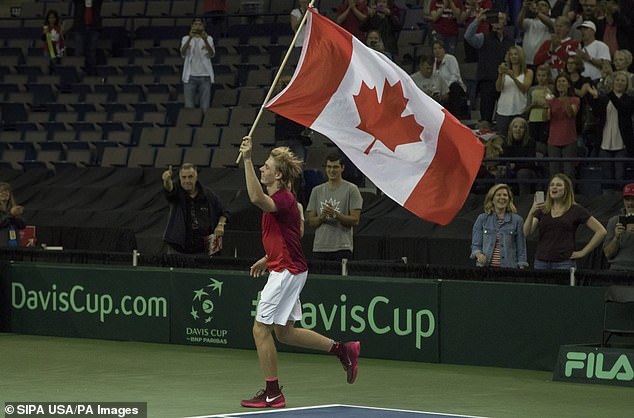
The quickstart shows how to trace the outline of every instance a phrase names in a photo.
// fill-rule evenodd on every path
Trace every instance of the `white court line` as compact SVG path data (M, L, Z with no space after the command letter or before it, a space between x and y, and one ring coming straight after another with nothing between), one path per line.
M278 413L282 414L286 412L315 409L338 407L344 407L364 409L378 410L382 411L403 412L414 414L423 414L446 417L482 418L487 418L480 416L475 416L459 414L452 414L432 412L407 410L403 409L384 408L353 405L337 404L331 404L327 405L322 405L305 407L287 408L279 408L249 412L237 412L222 414L200 416L182 417L185 418L231 418L246 415L253 415L274 413Z

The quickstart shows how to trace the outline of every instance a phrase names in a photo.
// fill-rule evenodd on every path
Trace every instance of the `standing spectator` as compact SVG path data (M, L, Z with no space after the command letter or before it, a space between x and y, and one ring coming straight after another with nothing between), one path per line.
M351 259L353 255L353 227L358 225L363 202L360 192L356 185L343 179L344 163L343 157L337 153L333 153L326 156L325 167L327 182L313 188L310 195L306 216L309 226L315 228L315 236L313 246L313 254L316 259L327 260L340 260L344 258Z
M0 246L4 247L6 246L17 247L19 242L19 233L18 231L25 228L25 224L22 218L24 211L24 207L17 204L13 195L11 186L7 183L1 182L0 185Z
M570 30L570 21L565 16L561 16L555 19L554 30L551 39L543 42L536 52L534 59L534 65L548 64L552 71L553 79L561 72L565 70L565 64L569 56L576 54L580 44L569 36Z
M610 218L607 225L607 234L603 244L603 251L608 261L610 270L630 271L634 271L634 183L630 183L625 186L623 190L623 206L622 215L617 215Z
M433 71L435 59L431 56L423 55L419 57L419 70L411 75L413 81L420 89L439 103L444 103L446 99L449 90L447 85L443 79L438 74Z
M302 319L300 295L308 276L307 265L300 239L300 218L296 199L287 188L302 172L301 162L285 147L273 149L260 171L260 178L256 174L251 157L252 145L251 138L247 136L242 141L240 151L243 157L247 191L250 201L262 211L262 243L267 253L250 267L250 275L255 278L269 271L267 282L260 294L252 331L260 363L265 379L265 389L259 391L253 398L241 401L241 406L255 408L283 408L286 404L278 379L277 351L273 334L279 342L295 346L328 352L337 356L347 374L347 383L352 384L356 381L358 367L357 360L360 353L360 345L358 341L343 343L338 342L305 328L295 326L295 322Z
M604 5L604 9L603 18L597 20L597 38L607 44L613 58L615 52L620 49L630 49L632 43L628 37L628 29L632 27L633 23L626 14L622 13L617 0L607 0Z
M479 51L477 72L478 82L478 89L480 97L480 107L481 119L491 123L493 122L494 109L498 96L495 86L498 75L498 65L503 61L508 48L514 45L514 40L505 33L505 28L507 16L503 13L490 14L490 21L487 17L487 11L482 11L476 20L475 20L467 27L464 37L466 41ZM480 23L488 20L491 26L491 32L485 34L476 32Z
M634 113L634 98L626 92L632 89L631 78L623 70L613 73L612 91L606 95L600 96L592 105L594 111L598 113L599 127L601 138L599 157L604 158L626 158L634 155L634 131L632 120ZM603 180L623 180L625 176L625 162L601 162Z
M451 113L458 119L464 119L468 117L467 113L466 94L466 87L461 77L459 64L455 56L446 53L444 42L440 40L432 41L432 52L435 58L433 70L433 73L439 76L444 82L448 86L449 92L446 100L443 104L447 109Z
M195 17L192 22L189 34L182 38L180 51L181 55L184 59L182 78L184 85L185 108L193 108L197 106L204 110L208 109L210 105L211 95L211 88L214 81L214 73L211 59L215 56L215 51L213 38L206 33L203 22L201 18Z
M482 10L490 10L493 8L493 4L492 0L466 0L464 7L464 26L467 27L477 18ZM473 63L478 61L478 50L474 48L467 42L463 42L465 54L465 63ZM477 30L478 33L485 33L489 32L489 25L485 20L479 23Z
M507 137L504 149L504 156L508 158L534 158L538 156L536 150L535 143L529 135L528 122L523 118L515 117L509 125ZM530 194L531 188L530 180L537 178L536 170L536 166L534 162L513 162L508 164L506 176L510 178L515 177L519 182L518 187L520 195Z
M550 3L546 0L526 0L523 4L518 17L518 27L524 31L522 46L525 52L526 62L530 67L534 66L534 57L539 47L547 40L551 39L551 33L554 29L554 24L550 14Z
M49 72L53 75L55 66L61 64L61 59L64 54L65 50L63 27L56 10L49 10L46 16L46 20L43 25L41 37L43 41L44 55L50 59L50 63Z
M342 4L338 8L336 19L337 23L357 38L363 42L365 42L365 34L361 27L363 23L368 18L368 6L365 0L344 0Z
M297 32L300 24L308 8L309 0L298 0L298 7L290 11L290 22L293 32ZM297 48L301 48L303 44L305 33L305 26L302 27L296 39L294 46ZM317 12L317 7L313 9Z
M517 210L513 200L513 195L509 186L505 184L497 184L490 188L485 198L484 205L484 213L480 214L474 224L472 231L471 258L476 260L476 266L481 267L523 268L528 267L526 251L526 243L523 231L524 220L517 214Z
M496 126L497 131L504 135L507 133L509 124L512 119L522 115L527 106L527 93L533 81L533 71L527 68L523 50L520 46L511 46L507 51L505 59L498 67L498 77L496 81L496 89L500 94L497 105Z
M550 182L547 195L544 202L534 201L525 220L523 228L525 236L530 236L534 231L539 230L539 236L535 256L534 269L561 269L565 270L576 266L576 260L584 257L601 244L606 235L606 231L599 221L586 210L575 202L573 184L569 177L560 173L554 175ZM593 232L592 239L580 250L575 250L575 236L578 226L584 224Z
M394 60L398 57L398 51L397 38L402 26L399 15L399 9L394 5L392 0L372 0L368 9L368 18L363 22L361 29L369 33L372 30L378 30L385 47L385 51L389 53Z
M536 78L537 84L529 89L528 96L528 105L527 103L528 114L529 136L535 141L538 154L542 156L546 154L546 144L548 140L549 121L548 116L548 102L545 96L552 96L554 89L552 84L551 71L548 65L543 64L537 67L535 78Z
M578 145L586 148L584 155L596 157L598 149L599 136L597 132L597 127L596 118L590 108L589 101L591 97L595 97L598 93L593 84L591 79L582 75L585 65L583 61L579 55L574 55L569 57L566 63L566 74L571 82L574 94L580 98L579 110L575 118L578 137Z
M101 16L102 0L73 0L74 8L74 21L73 26L74 38L75 56L84 56L86 73L90 75L94 75L96 70L97 58L97 47L99 35L102 25Z
M549 126L548 149L548 156L552 158L573 158L577 156L577 142L576 115L579 110L580 102L579 97L575 96L572 87L571 82L565 74L560 74L555 81L555 97L547 96L549 107L548 113L550 122ZM569 177L574 177L574 166L572 162L568 161L563 162L563 172ZM549 163L550 173L557 173L561 171L562 163L555 161Z
M585 21L581 24L580 28L582 35L582 41L583 47L578 50L577 54L582 58L585 63L585 68L582 75L588 77L594 82L599 80L601 76L601 66L604 61L611 61L610 51L608 46L604 43L595 39L596 29L596 25L591 21Z
M214 234L217 241L224 235L224 227L229 216L219 199L212 191L203 187L198 181L198 174L194 165L190 163L184 163L180 169L178 175L179 181L174 183L171 165L162 175L162 183L166 199L170 205L170 212L163 238L164 242L168 244L168 253L201 254L208 254L213 246L221 244L221 241L212 242L210 235Z
M464 20L464 10L461 0L432 0L429 17L432 23L432 41L440 40L444 42L447 52L454 56L456 47L459 26Z

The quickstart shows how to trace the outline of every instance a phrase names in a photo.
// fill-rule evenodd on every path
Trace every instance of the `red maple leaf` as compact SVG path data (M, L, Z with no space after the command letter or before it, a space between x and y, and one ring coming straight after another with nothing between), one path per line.
M380 141L394 153L397 146L421 141L420 136L424 128L417 123L413 115L401 116L409 100L403 96L402 84L400 80L391 87L386 78L383 90L382 101L379 102L376 87L370 89L363 81L359 94L354 96L354 99L361 121L357 128L371 135L375 138L363 153L368 154L376 141Z

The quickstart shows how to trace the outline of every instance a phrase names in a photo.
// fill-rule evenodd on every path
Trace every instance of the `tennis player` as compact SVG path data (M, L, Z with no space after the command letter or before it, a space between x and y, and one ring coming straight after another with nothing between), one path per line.
M260 170L259 180L252 162L252 142L249 136L243 138L240 148L243 157L247 190L251 202L262 210L262 240L266 255L250 266L250 276L259 277L268 270L270 275L260 297L253 329L253 334L260 364L265 376L265 389L259 391L253 398L241 401L242 407L261 408L282 408L287 404L278 382L277 353L273 333L280 342L290 345L333 353L339 358L347 374L347 382L353 384L357 375L357 361L360 351L360 343L356 341L343 344L321 335L314 331L294 326L294 322L301 319L302 314L299 297L307 277L307 266L300 239L300 215L295 197L286 187L302 174L302 162L286 147L278 147L272 150L268 158ZM265 194L261 184L267 189Z

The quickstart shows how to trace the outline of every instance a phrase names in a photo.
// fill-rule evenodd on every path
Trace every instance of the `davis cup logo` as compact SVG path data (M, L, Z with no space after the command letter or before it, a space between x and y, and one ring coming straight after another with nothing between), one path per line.
M215 295L215 291L220 298L222 289L223 282L210 278L209 277L210 283L199 289L193 291L193 296L190 314L195 321L202 320L205 324L209 324L212 320L214 316L214 303L213 298Z
M186 327L186 340L193 344L216 345L227 345L228 329L211 328L210 324L217 315L216 306L215 302L221 295L223 282L209 278L209 284L193 291L192 302L191 309L189 313L193 319L200 326Z

